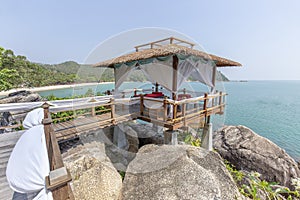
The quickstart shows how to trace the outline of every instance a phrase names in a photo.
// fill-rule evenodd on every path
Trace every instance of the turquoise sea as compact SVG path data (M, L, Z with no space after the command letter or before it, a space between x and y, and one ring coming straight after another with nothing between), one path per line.
M300 160L300 94L299 90L300 86L300 81L251 81L247 82L228 82L224 83L225 90L229 94L227 97L227 103L225 119L225 124L230 125L244 125L250 128L260 135L269 139L287 151L291 156L297 160ZM89 88L95 92L102 92L113 88L115 85L110 83L96 86L90 86L80 87L76 89L66 89L51 91L39 92L43 97L51 94L61 97L84 94ZM128 83L122 86L124 88L132 88L137 87L137 83ZM184 87L197 88L199 84L193 83L189 83ZM148 88L145 84L140 83L140 88Z
M244 125L250 128L260 135L269 139L287 151L287 153L297 160L300 161L300 91L299 93L300 85L300 81L251 81L247 82L232 82L224 83L224 85L228 94L227 101L228 105L227 106L225 124L236 125Z

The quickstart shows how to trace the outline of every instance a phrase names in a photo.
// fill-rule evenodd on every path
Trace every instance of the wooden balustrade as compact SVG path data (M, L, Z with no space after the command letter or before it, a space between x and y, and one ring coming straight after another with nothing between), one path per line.
M178 101L165 98L164 99L154 98L149 98L141 95L132 99L128 98L115 99L112 97L106 99L102 102L98 100L93 99L88 102L84 102L79 104L74 104L74 106L69 105L56 107L51 108L51 113L63 112L68 111L72 111L73 114L64 116L60 115L53 119L58 125L65 122L75 120L77 124L81 120L87 119L90 117L94 118L93 121L98 120L100 128L106 124L106 127L110 123L113 125L125 120L125 116L129 119L134 119L139 118L151 122L157 123L166 127L170 128L174 127L187 126L190 121L202 117L209 120L209 116L213 114L221 114L224 112L225 102L225 98L226 93L219 92L211 95L205 94L204 96L186 99ZM150 109L144 106L145 101L156 103L161 103L162 107L158 109ZM130 104L132 100L138 104L139 102L139 108L136 107L133 109ZM0 129L18 127L21 125L12 125L14 126L0 127ZM124 110L126 104L127 104L126 109L131 109L130 112Z

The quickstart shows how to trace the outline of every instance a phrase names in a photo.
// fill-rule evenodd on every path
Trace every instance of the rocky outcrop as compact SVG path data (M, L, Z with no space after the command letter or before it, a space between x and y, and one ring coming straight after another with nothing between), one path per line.
M178 200L182 199L197 200L217 199L221 200L243 199L239 192L237 187L231 177L223 163L222 159L217 153L207 151L201 148L183 145L177 145L173 146L169 145L158 146L154 145L146 145L140 149L135 159L129 164L123 184L122 194L120 199L125 200L134 200L138 199L153 200L161 199L168 200Z
M63 159L66 166L70 171L73 180L71 184L75 199L82 200L98 199L107 200L114 200L118 199L121 191L122 185L122 180L120 175L114 167L106 155L105 150L105 146L103 143L95 142L87 143L70 149L63 154Z
M13 103L30 102L34 102L41 101L42 99L42 98L39 94L28 91L22 90L24 91L20 91L12 93L9 94L8 97L2 98L4 99L0 99L0 104Z
M220 154L223 158L227 160L234 165L238 169L250 172L251 171L256 171L261 174L261 178L270 181L278 182L284 186L291 187L291 179L293 178L300 177L300 171L296 162L282 149L267 139L258 135L248 128L243 126L226 126L214 134L214 147Z
M135 157L135 153L137 152L138 148L138 138L134 135L137 133L127 128L128 134L123 132L124 128L122 128L118 125L119 126L114 126L103 129L99 129L91 132L87 134L80 135L80 140L83 144L90 143L94 141L103 144L105 149L104 151L106 155L110 160L114 167L119 171L126 171L127 166L131 160Z
M23 90L23 91L14 92L9 94L7 97L0 99L0 104L15 103L28 102L32 102L41 101L42 99L42 97L38 94ZM8 126L16 122L16 119L13 119L10 112L5 112L1 113L0 111L0 126ZM0 131L0 135L1 134L5 132L11 132L11 129L1 129Z
M164 142L163 133L158 133L163 131L157 130L163 127L152 126L154 125L150 124L146 124L132 123L127 123L126 126L131 128L131 129L135 131L139 141L139 147L143 146L147 144L164 144Z
M102 129L97 130L80 136L80 141L84 143L95 141L105 144L105 148L106 154L110 159L116 169L120 171L126 171L128 165L135 156L138 151L140 147L146 144L163 144L163 137L154 130L153 127L148 124L140 124L132 122L128 122Z

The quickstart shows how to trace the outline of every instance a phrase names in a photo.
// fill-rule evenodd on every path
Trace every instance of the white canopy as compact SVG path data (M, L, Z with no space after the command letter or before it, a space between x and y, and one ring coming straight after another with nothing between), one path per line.
M146 75L147 79L153 83L157 82L168 90L174 93L177 93L177 90L190 76L202 83L213 88L214 86L214 69L215 65L212 61L208 61L202 58L198 58L194 56L189 56L177 55L178 61L177 70L173 68L173 55L153 58L149 59L140 61L136 61L128 63L124 63L120 65L115 65L115 85L116 91L130 74L134 70L141 70ZM173 85L174 74L176 74L176 84L178 85Z

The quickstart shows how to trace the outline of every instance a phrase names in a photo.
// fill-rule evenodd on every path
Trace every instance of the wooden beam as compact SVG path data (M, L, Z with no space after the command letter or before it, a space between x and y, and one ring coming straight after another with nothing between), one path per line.
M167 38L163 39L152 42L140 45L133 47L137 50L135 51L138 51L138 48L146 46L157 43L160 43L168 40L171 38Z
M143 116L144 112L144 98L143 93L140 97L140 115Z
M186 104L183 104L182 107L182 113L183 121L183 125L185 128L187 124L186 123L186 116L185 118L186 114Z
M159 90L159 86L158 82L156 82L155 87L155 92L158 92Z
M116 123L115 120L115 103L114 98L112 98L110 99L111 109L111 119L112 119L111 121L114 125Z
M167 97L165 95L163 103L164 112L163 115L163 120L164 122L167 121L168 116L166 115L168 115L167 111L168 107L167 101Z
M169 129L173 130L173 125L169 123L164 122L159 120L156 120L152 118L153 119L143 116L138 116L137 118L144 121L154 123L152 124L157 124L157 125L165 127Z
M173 44L174 38L172 36L170 39L170 44Z
M206 92L204 96L205 100L204 98L203 110L205 113L205 123L207 120L207 114L208 116L207 109L208 99L208 95Z
M177 94L176 96L177 90L177 84L178 68L178 58L175 54L173 57L173 65L172 63L173 70L173 74L172 91L173 91L172 94L172 99L175 100L177 99ZM173 104L173 119L176 119L177 115L177 105L175 104Z
M175 40L181 42L181 43L185 43L191 45L192 48L195 44L187 41L185 40L183 40L178 38L172 37L174 41Z
M223 112L222 106L221 106L223 103L223 95L221 90L219 94L220 95L219 98L219 100L220 112Z
M56 137L55 133L52 126L52 121L51 116L49 111L49 107L50 105L46 103L44 103L42 107L43 107L44 111L44 118L43 122L44 126L44 132L46 140L46 144L48 155L49 162L50 166L50 171L53 171L60 168L63 168L64 166L60 151ZM74 199L74 197L68 181L70 181L70 178L68 177L65 182L60 184L60 186L53 189L52 191L53 199L55 200L59 200Z
M194 45L195 47L195 44L185 40L179 39L174 37L171 37L167 38L155 41L140 45L134 47L136 50L137 53L141 47L150 46L151 50L155 45L160 46L164 46L157 43L161 43L169 40L169 44L175 44L175 41L178 41L180 43L184 43L190 45L190 46L192 49Z
M172 91L173 89L172 95L172 99L174 100L178 99L176 97L177 87L177 83L178 67L178 57L175 55L173 55L173 65L172 63L173 70L173 74Z

